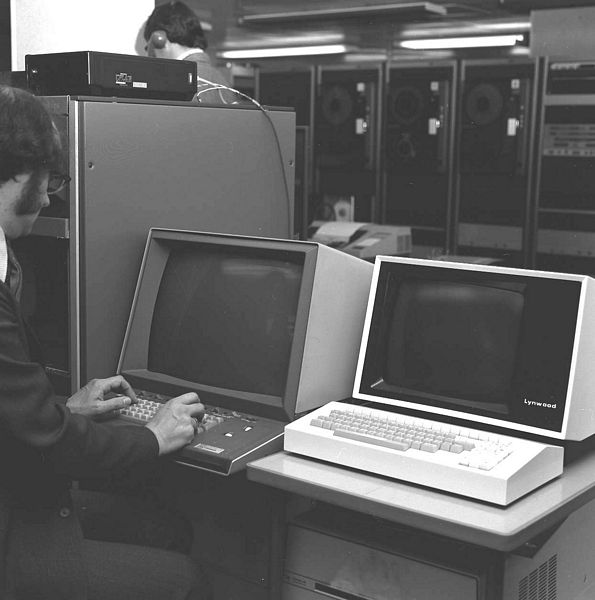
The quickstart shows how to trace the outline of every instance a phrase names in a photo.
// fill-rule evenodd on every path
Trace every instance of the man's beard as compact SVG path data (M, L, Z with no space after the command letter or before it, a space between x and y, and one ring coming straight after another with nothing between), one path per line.
M38 173L33 173L22 189L21 194L15 205L15 214L21 216L29 215L37 213L43 206L43 192L41 189L41 175Z

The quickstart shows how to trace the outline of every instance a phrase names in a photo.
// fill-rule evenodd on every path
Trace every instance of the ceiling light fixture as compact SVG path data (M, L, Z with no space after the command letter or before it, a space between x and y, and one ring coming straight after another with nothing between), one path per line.
M264 12L243 15L239 19L239 24L289 22L293 23L297 20L304 20L317 21L323 19L343 19L353 17L360 18L364 17L403 18L411 18L417 16L445 16L447 12L446 7L432 2L421 1L408 2L398 1L371 5L367 4L348 7L343 6L330 8L286 10L281 12Z
M525 36L521 34L515 34L513 35L473 36L468 37L438 38L407 40L400 41L399 46L403 48L419 50L466 48L497 47L513 46L525 40Z
M343 54L348 52L350 48L344 44L328 44L324 45L301 46L287 47L254 48L237 50L224 50L217 53L217 57L228 59L240 59L261 58L278 57L301 56L335 54Z

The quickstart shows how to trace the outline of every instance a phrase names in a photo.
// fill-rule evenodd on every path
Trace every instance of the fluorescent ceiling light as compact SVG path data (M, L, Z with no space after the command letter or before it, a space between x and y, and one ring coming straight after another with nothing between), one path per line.
M218 47L218 52L229 50L242 49L250 49L273 48L315 46L334 44L346 44L346 36L344 32L326 30L322 30L315 32L309 32L297 31L293 33L286 31L277 30L268 32L260 31L254 37L246 37L244 32L239 34L235 31L227 37L222 46Z
M257 48L237 50L225 50L217 53L218 57L229 59L245 59L254 58L279 57L316 55L329 54L340 54L345 53L350 49L344 44L329 44L325 45L302 46L288 47Z
M457 48L499 47L504 46L514 46L518 42L524 41L524 36L521 34L511 35L477 36L452 38L442 38L407 40L399 42L399 46L404 48L418 50Z
M359 63L368 61L379 62L385 61L388 57L386 52L362 52L360 53L350 53L345 56L344 61L348 63Z

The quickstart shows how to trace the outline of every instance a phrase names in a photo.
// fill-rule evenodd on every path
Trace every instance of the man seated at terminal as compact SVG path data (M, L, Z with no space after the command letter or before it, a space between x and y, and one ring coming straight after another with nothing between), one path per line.
M236 95L225 88L230 85L220 71L213 66L206 50L208 44L199 18L187 5L179 1L173 1L156 7L147 20L144 30L144 37L147 42L146 49L148 55L158 58L164 58L193 61L197 64L198 86L196 99L202 103L219 104L230 104L237 101Z
M84 540L71 504L70 482L89 474L112 474L136 466L143 466L189 443L205 409L194 392L171 399L145 426L129 425L113 426L93 419L135 401L134 391L121 376L92 381L63 403L55 396L40 360L39 349L23 318L19 306L22 273L10 245L13 239L29 234L41 209L49 204L48 194L65 180L55 173L61 158L59 135L42 102L24 90L1 86L0 91L0 559L0 598L34 600L104 599L109 600L185 600L210 598L199 567L182 554L149 547ZM122 396L108 399L111 392Z

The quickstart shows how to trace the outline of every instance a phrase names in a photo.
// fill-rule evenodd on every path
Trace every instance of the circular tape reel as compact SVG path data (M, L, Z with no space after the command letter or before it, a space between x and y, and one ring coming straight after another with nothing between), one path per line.
M338 85L334 85L324 91L321 104L322 113L326 121L334 126L338 126L344 123L353 113L354 103L352 96L344 87Z
M390 115L398 124L409 125L419 119L423 112L424 104L424 99L420 90L413 86L403 86L394 90L390 94L390 98L389 107Z
M494 85L490 83L480 83L472 88L467 95L465 102L465 108L467 116L475 125L484 126L494 122L501 115L504 104L504 100L501 91Z

